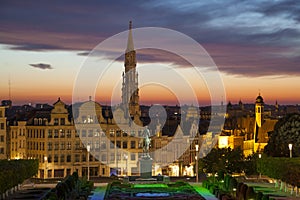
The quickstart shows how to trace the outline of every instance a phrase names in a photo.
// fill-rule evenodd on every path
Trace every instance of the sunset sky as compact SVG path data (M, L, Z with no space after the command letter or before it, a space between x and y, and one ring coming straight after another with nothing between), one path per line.
M120 0L114 1L28 1L1 0L0 5L0 70L0 100L9 99L9 79L11 87L11 98L14 104L18 105L28 103L54 103L58 97L67 103L72 103L72 93L76 78L90 51L107 38L128 30L128 21L133 20L133 28L152 27L160 27L174 30L187 35L202 45L214 61L223 79L226 97L219 97L236 104L240 99L246 103L253 103L260 90L267 104L274 104L276 100L281 104L300 104L300 1L241 1L237 0L219 1L181 1L177 0L129 1ZM192 68L179 57L170 53L151 49L146 50L137 50L139 81L142 85L143 81L153 75L170 81L170 88L154 85L143 86L140 90L140 98L142 103L149 104L155 103L176 104L176 94L171 88L180 88L180 83L160 70L163 66L180 70L184 74L186 69ZM112 79L121 80L121 76L124 69L122 57L111 64L110 72L104 79L100 80L95 96L96 100L105 105L111 101L111 91L117 86L112 83ZM187 73L201 105L207 105L210 101L209 92L205 85L204 80L200 80ZM99 65L110 58L109 53L98 56ZM189 103L189 93L182 88L182 94L185 98L183 102ZM88 100L88 94L83 97L78 97L78 101ZM124 38L124 52L126 48L127 38ZM178 48L183 48L182 44L178 43ZM132 37L135 41L135 31Z

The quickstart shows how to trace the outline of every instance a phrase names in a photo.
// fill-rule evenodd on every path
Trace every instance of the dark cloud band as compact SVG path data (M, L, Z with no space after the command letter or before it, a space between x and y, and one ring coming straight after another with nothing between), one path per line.
M53 69L51 65L49 64L40 63L36 64L28 64L31 66L35 68L43 69L44 70L49 69Z

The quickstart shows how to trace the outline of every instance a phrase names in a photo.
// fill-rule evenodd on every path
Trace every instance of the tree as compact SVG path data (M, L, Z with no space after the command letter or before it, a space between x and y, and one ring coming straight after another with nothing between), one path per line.
M294 186L300 187L300 162L299 158L291 158L293 159L287 158L283 158L275 157L277 158L271 157L264 157L261 161L261 167L262 173L270 177L270 178L279 179Z
M273 131L270 133L271 135L268 143L264 150L267 155L274 157L288 157L289 155L289 151L288 144L293 144L293 157L297 157L300 156L300 151L297 150L300 148L300 114L290 114L283 118L278 121L275 126Z
M241 149L239 148L235 149L227 148L218 149L220 148L213 148L210 153L207 154L207 156L199 160L199 169L206 173L212 173L213 175L217 173L222 173L231 174L237 172L237 173L242 172L243 168L243 154Z

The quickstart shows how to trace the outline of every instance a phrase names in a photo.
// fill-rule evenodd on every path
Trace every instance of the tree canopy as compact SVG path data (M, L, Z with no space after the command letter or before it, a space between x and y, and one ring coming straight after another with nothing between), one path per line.
M289 155L289 151L288 144L292 144L293 146L292 151L293 157L299 157L300 155L300 114L290 114L279 120L276 124L274 128L274 131L271 132L270 138L268 143L264 150L267 155L274 157L288 157Z
M0 160L0 194L5 192L7 190L21 183L28 178L30 178L38 173L38 164L39 166L38 160L34 160L30 159L31 160L9 160L11 161L5 160Z
M243 153L241 149L239 148L235 149L227 148L218 149L220 148L215 148L210 151L205 158L200 159L199 164L199 169L206 173L211 173L216 174L214 173L221 172L231 174L235 172L242 172L244 165Z

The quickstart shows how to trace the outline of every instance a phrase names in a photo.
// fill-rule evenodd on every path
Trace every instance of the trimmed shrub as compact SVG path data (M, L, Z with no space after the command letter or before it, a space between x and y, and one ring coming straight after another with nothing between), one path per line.
M263 196L263 193L262 192L258 192L256 195L255 200L262 200Z
M249 200L251 199L254 200L256 196L256 194L253 187L251 187L251 186L247 188L246 194L246 198L244 199Z
M241 190L240 195L241 193L240 197L242 197L239 199L243 200L246 200L247 198L246 199L246 194L248 187L246 184L243 184L241 188Z
M236 178L232 177L231 178L229 182L228 190L231 191L233 191L233 188L236 188L237 189L238 182L237 182Z
M269 195L268 194L264 194L262 198L262 200L269 200Z
M236 194L238 200L242 198L239 196L242 196L241 190L243 185L245 185L241 182L240 181L237 185L237 189Z

